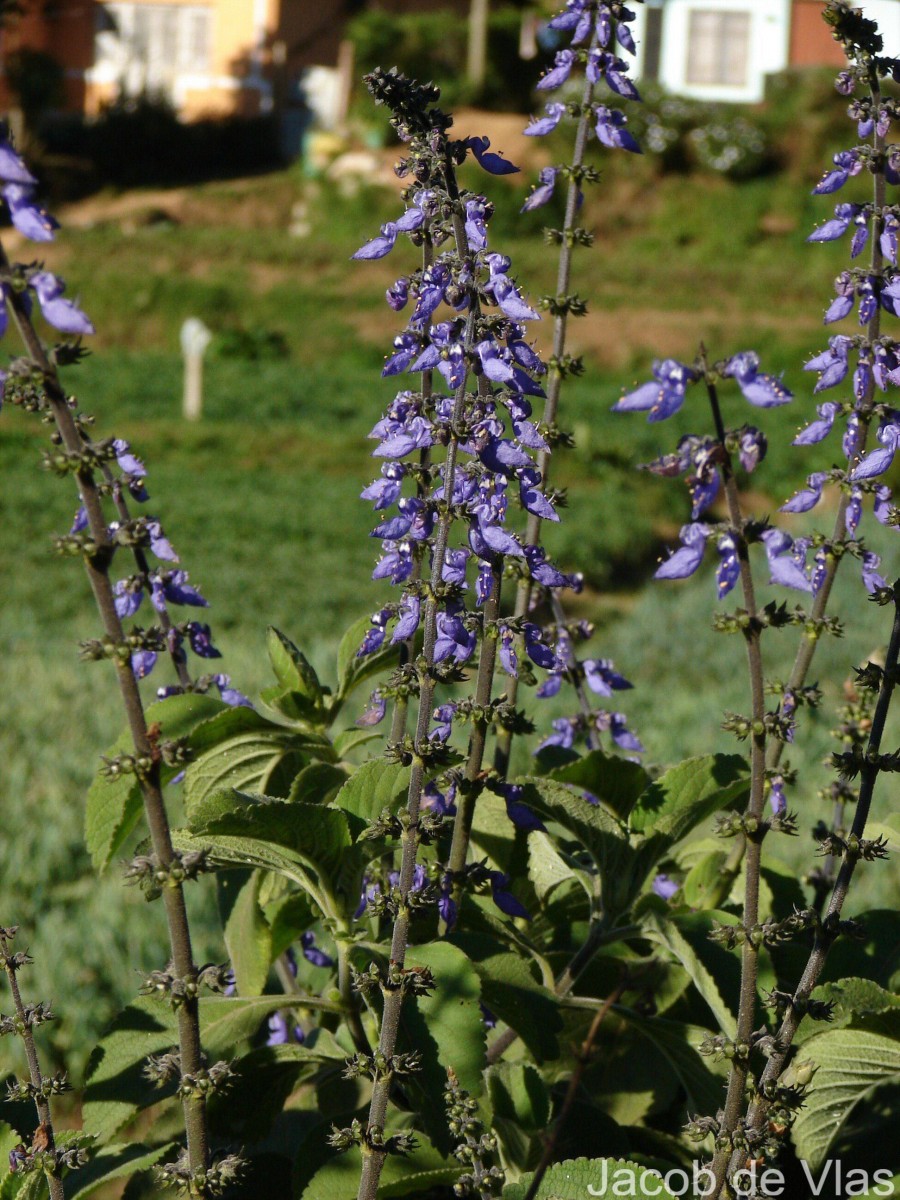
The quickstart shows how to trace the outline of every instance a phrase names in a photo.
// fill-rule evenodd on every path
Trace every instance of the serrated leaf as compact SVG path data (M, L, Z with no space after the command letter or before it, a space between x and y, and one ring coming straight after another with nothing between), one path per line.
M86 843L95 869L103 871L135 827L142 811L142 797L139 784L133 775L123 775L111 780L98 772L87 793L84 829ZM196 727L227 707L223 702L202 694L187 694L169 697L146 708L147 725L160 724L163 739L172 740L187 737ZM112 759L121 754L134 752L130 731L125 731L103 756ZM161 774L164 783L177 773L178 768L163 766Z
M814 1062L818 1066L792 1130L792 1137L799 1157L807 1162L813 1171L818 1171L826 1159L829 1149L859 1104L865 1104L880 1086L900 1083L900 1040L857 1029L829 1030L809 1039L802 1047L802 1060Z
M646 915L642 923L648 939L666 948L687 972L697 990L712 1012L720 1029L730 1038L734 1038L736 1031L736 1019L725 1002L714 978L674 921L661 919L653 912Z
M259 790L282 758L289 757L294 761L294 775L303 767L311 754L321 755L321 741L265 723L265 727L240 733L218 744L191 764L186 771L184 796L187 816L191 821L193 811L209 797L230 788L245 791Z
M317 707L321 707L323 694L322 686L313 667L295 644L275 627L269 627L267 631L267 648L271 664L277 680L283 688L301 693L313 701Z
M853 1025L860 1028L867 1026L882 1034L891 1033L878 1018L887 1017L900 1023L900 996L881 987L871 979L859 977L851 977L825 983L817 987L811 995L814 1000L833 1004L832 1017L827 1029L832 1030ZM823 1031L823 1023L805 1016L794 1040L799 1043Z
M743 756L716 754L688 759L667 771L649 786L639 798L631 814L630 827L635 832L664 834L673 844L709 815L731 805L749 789L748 766Z
M190 828L199 838L208 835L224 835L269 843L292 852L302 861L314 867L318 874L327 877L339 867L343 855L352 846L354 838L348 818L343 811L318 805L261 796L230 789L212 796L195 807L190 822Z
M582 1200L591 1195L615 1195L636 1197L640 1200L671 1200L674 1194L665 1187L658 1172L624 1160L608 1159L586 1159L582 1158L555 1164L548 1168L534 1196L534 1200ZM505 1186L502 1193L502 1200L526 1200L534 1173L530 1173ZM617 1184L619 1191L612 1191Z
M392 1200L413 1194L421 1195L440 1185L452 1185L465 1170L459 1163L443 1157L422 1135L416 1134L419 1146L408 1155L400 1156L389 1155L386 1159L376 1195L378 1200ZM361 1155L358 1149L353 1149L332 1159L319 1170L304 1190L301 1200L346 1200L356 1192L361 1172Z
M234 974L238 994L242 997L260 995L266 984L272 959L272 933L258 902L262 873L256 869L249 873L237 872L220 873L217 877L217 893L225 943Z
M559 782L570 784L589 792L621 819L626 819L640 796L647 788L652 778L641 765L619 757L607 754L597 748L575 761L552 769L549 773L549 777Z
M107 1145L83 1167L66 1178L66 1200L87 1196L113 1180L128 1177L150 1168L166 1156L174 1146L173 1142L150 1148L139 1143Z
M364 616L355 621L346 631L340 641L337 654L338 700L342 701L357 687L366 680L393 667L399 659L399 650L398 646L388 644L371 654L357 659L357 653L371 624L370 616Z
M332 806L361 818L367 823L378 818L385 807L396 810L406 798L409 785L410 768L381 759L375 759L364 763L355 770L334 798Z

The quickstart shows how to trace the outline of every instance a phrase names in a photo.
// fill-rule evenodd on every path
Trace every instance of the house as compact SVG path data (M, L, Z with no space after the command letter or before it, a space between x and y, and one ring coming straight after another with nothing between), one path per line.
M19 9L5 16L0 36L0 111L7 113L18 107L20 99L11 86L11 78L16 79L15 63L23 51L35 56L29 64L33 73L40 73L42 58L44 66L58 64L62 95L53 98L56 80L45 75L43 80L33 78L29 81L32 89L44 87L51 102L60 103L71 112L83 109L85 96L85 73L93 61L94 45L94 0L20 0Z
M636 77L657 80L669 91L703 100L752 103L763 99L766 76L793 67L841 64L845 59L821 17L824 0L646 0L639 10L634 33L639 44ZM878 22L887 47L900 50L900 4L895 0L862 0L863 11Z

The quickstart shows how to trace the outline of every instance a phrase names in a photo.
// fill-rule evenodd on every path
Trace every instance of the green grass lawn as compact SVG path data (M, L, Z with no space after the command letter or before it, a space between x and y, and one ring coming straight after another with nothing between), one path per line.
M311 237L291 240L284 232L299 179L288 174L195 190L176 221L143 225L100 219L90 228L64 229L45 257L82 299L98 328L94 355L65 377L83 409L96 414L99 433L129 438L148 465L152 505L210 604L213 629L235 683L252 693L265 683L264 625L275 624L304 646L315 665L327 672L338 635L348 620L379 605L386 592L369 579L375 555L370 512L357 495L375 474L365 437L395 390L378 372L398 320L382 303L384 286L414 263L401 246L386 263L350 264L349 255L398 209L390 194L366 190L352 197L319 193ZM690 359L702 338L714 358L756 345L770 370L785 372L798 404L763 414L771 452L749 499L755 512L772 512L810 471L830 465L831 447L793 452L789 438L814 412L804 360L825 344L820 322L843 251L803 245L804 232L827 210L794 181L776 175L740 186L696 177L653 178L645 168L636 186L612 180L608 202L600 188L587 217L598 229L598 248L577 261L576 285L593 312L573 333L587 357L588 372L565 391L563 416L580 443L554 467L554 482L568 487L569 507L546 543L567 569L583 570L589 586L576 611L598 622L597 653L612 656L637 687L622 700L655 762L732 746L718 725L722 708L747 709L741 645L708 632L715 590L709 569L688 585L644 585L690 510L683 484L651 478L633 467L672 447L681 433L709 428L707 413L687 410L663 426L607 412L624 387L647 377L654 352ZM90 873L80 837L84 790L102 751L122 724L103 666L80 665L75 643L97 631L79 565L52 554L51 537L67 529L75 506L73 490L39 467L45 429L7 406L0 423L0 539L4 600L0 613L0 748L5 851L0 884L0 922L21 924L37 963L28 987L56 1002L55 1050L76 1076L101 1026L136 987L136 970L163 966L161 912L121 885L115 869L98 882ZM191 427L180 421L179 327L187 316L199 316L215 331L283 334L288 355L256 361L209 355L204 421ZM852 636L824 647L819 673L834 701L844 674L887 638L883 612L862 602L860 586L842 583L837 606L854 617ZM498 220L524 287L533 295L555 286L534 220L515 226L509 197ZM814 763L828 750L829 715L820 715L791 758ZM197 888L200 956L219 957L209 898ZM737 424L760 416L726 392L727 421ZM884 533L888 576L898 573L896 552ZM797 800L807 814L822 773ZM797 861L808 864L811 847L804 840ZM771 662L771 675L784 676L788 665Z

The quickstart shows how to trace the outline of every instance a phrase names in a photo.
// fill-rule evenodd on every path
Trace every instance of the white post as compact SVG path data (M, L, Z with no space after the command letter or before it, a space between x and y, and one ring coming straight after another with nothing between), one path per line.
M210 331L199 318L188 318L182 326L180 336L181 345L184 361L183 415L185 420L198 421L202 414L202 386L203 356L212 338Z

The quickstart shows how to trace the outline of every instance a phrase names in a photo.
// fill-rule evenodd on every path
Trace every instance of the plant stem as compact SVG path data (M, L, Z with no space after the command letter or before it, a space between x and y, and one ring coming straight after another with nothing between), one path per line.
M558 269L556 296L560 299L567 296L570 284L573 244L570 235L574 228L580 188L577 173L583 167L590 126L588 116L594 93L594 84L585 79L582 97L582 112L577 126L572 161L572 176L569 180ZM560 364L565 353L568 313L564 307L554 318L551 362L542 421L549 426L557 420L563 374ZM509 770L512 736L511 730L499 729L494 758L494 769L504 778ZM517 589L514 617L523 618L529 611L533 589L532 579L526 577L521 580ZM525 542L527 546L538 546L543 519L530 512L526 528ZM541 487L546 493L549 476L551 451L540 451L536 464L542 475ZM509 676L506 686L506 700L514 708L518 695L518 678ZM583 711L590 711L583 690L579 688L579 699ZM596 45L596 33L591 43L592 50Z
M115 667L122 700L136 756L152 761L150 771L138 778L154 853L163 869L167 869L175 857L160 779L159 763L154 761L154 749L150 741L140 692L128 659L115 658ZM92 470L82 469L77 474L78 487L97 552L83 561L105 633L115 644L122 644L124 636L108 572L115 548L109 538L98 486ZM84 442L70 410L56 371L48 357L19 295L7 290L7 301L28 355L43 374L47 400L63 444L68 452L81 454ZM183 979L196 980L197 970L193 957L187 913L182 885L165 886L163 894L174 972ZM189 1160L191 1171L206 1170L210 1161L205 1099L192 1091L182 1099ZM177 1009L181 1073L195 1075L203 1066L197 999L188 997ZM7 272L10 265L4 250L0 246L0 271Z
M806 1009L806 1004L821 975L829 950L839 934L839 923L851 880L856 868L858 856L845 852L833 889L826 914L817 924L813 948L776 1036L777 1050L769 1059L759 1081L760 1089L777 1079L781 1072ZM880 750L885 724L898 674L900 658L900 580L894 586L894 616L890 640L861 774L860 788L849 836L863 839L870 812L875 786L880 770L877 760ZM769 1105L759 1094L751 1105L748 1114L748 1124L751 1129L760 1129Z
M29 1072L29 1078L34 1094L34 1101L41 1129L46 1138L46 1150L51 1153L56 1150L50 1105L42 1090L44 1081L40 1067L31 1024L26 1019L26 1012L19 987L15 968L10 962L9 938L16 932L13 927L0 931L0 947L3 957L3 963L13 1000L17 1020L19 1024ZM62 1179L57 1174L46 1174L51 1200L64 1200L65 1192Z
M756 619L757 607L747 545L743 535L744 523L730 457L725 444L726 435L715 385L707 378L707 388L717 436L723 453L722 472L730 523L737 542L743 600L751 619L744 630L750 681L753 729L750 754L751 780L746 816L758 822L762 816L765 792L766 750L764 679L760 640L761 627ZM750 931L758 923L761 852L761 837L744 833L746 863L745 890L742 920L745 936L742 947L740 995L735 1042L747 1045L753 1029L757 998L758 948L750 938ZM721 1128L722 1133L732 1134L739 1119L748 1069L746 1060L737 1054L732 1060ZM719 1187L727 1165L728 1153L726 1149L717 1153L712 1167Z

